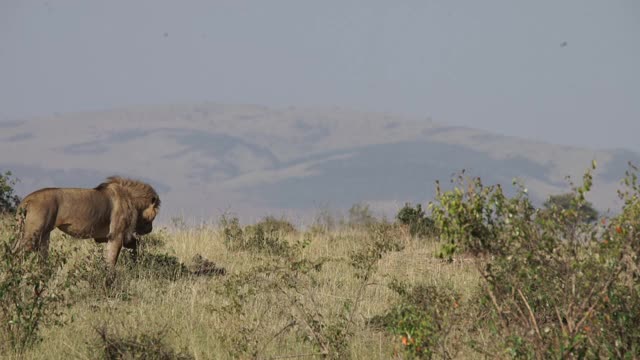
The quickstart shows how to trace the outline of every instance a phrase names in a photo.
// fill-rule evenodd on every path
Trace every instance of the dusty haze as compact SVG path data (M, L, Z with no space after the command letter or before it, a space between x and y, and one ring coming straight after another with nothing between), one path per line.
M640 4L636 1L541 1L522 3L507 1L359 1L302 2L298 1L111 1L107 2L3 0L0 7L0 170L11 169L24 181L19 188L23 193L41 185L88 186L112 172L156 180L169 200L166 211L177 212L187 209L205 217L229 208L252 214L274 211L289 211L369 201L384 209L407 200L428 201L435 179L447 179L452 171L469 166L492 180L510 182L514 176L529 178L535 194L540 197L563 188L562 175L579 175L593 157L601 160L606 191L622 175L626 161L638 158L640 125L640 41ZM602 209L613 204L612 195L593 195Z

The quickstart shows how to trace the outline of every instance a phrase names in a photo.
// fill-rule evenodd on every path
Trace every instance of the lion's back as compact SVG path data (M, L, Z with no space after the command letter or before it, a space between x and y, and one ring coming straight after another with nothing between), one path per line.
M56 206L57 203L60 196L60 188L42 188L31 193L24 197L19 204L19 208L24 208L26 209L34 207L51 206Z
M111 198L104 192L91 189L83 189L69 188L67 189L60 189L60 211L75 214L92 214L93 216L100 215L107 216L111 211Z
M27 209L51 210L55 209L60 215L69 216L73 214L83 217L83 214L90 214L95 215L109 213L111 209L111 202L108 196L102 192L93 189L75 188L44 188L33 192L26 196L21 202L20 207Z
M50 224L75 237L83 238L102 234L108 226L111 209L111 202L108 196L102 192L93 189L73 188L46 188L35 191L24 198L20 206L25 209L28 222ZM48 218L52 219L53 223L49 222Z

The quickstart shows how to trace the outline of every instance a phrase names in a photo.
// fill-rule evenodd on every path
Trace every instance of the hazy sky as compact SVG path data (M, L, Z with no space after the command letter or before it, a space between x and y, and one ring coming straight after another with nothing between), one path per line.
M110 108L141 104L216 102L225 103L250 103L277 106L337 106L431 117L437 122L469 126L553 142L598 147L626 147L640 152L640 0L458 1L299 1L155 1L53 1L0 0L0 121L59 112Z

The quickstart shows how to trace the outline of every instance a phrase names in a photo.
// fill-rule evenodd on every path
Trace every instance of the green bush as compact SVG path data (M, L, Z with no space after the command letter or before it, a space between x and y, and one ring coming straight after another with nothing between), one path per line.
M4 174L0 173L0 214L7 212L12 213L16 211L16 209L20 202L20 198L14 193L14 187L18 180L11 178L12 174L10 171L6 171Z
M422 208L421 204L417 204L415 208L408 203L406 203L404 207L400 209L396 217L399 223L408 226L410 234L413 236L424 237L432 235L435 233L435 225L433 220L427 216Z
M451 182L455 184L454 189L444 192L436 181L436 198L429 205L437 232L444 243L437 256L451 259L455 252L466 251L476 255L483 254L503 254L512 240L528 236L528 225L535 214L535 210L527 196L527 190L515 181L513 184L517 186L517 194L511 198L505 196L500 185L485 186L479 177L471 179L464 176L464 171Z
M513 237L500 255L486 261L483 274L484 281L484 295L480 300L493 314L489 323L501 337L502 343L484 351L505 353L515 357L538 358L635 358L640 356L640 332L637 325L640 321L640 294L637 239L639 194L634 175L628 173L625 182L629 190L620 194L626 200L622 213L611 221L610 227L595 223L586 224L578 211L557 210L542 213L532 219L520 218L519 228L526 230L526 236ZM591 188L592 178L590 169L584 174L582 186L573 188L572 209L579 209L585 202L585 195Z
M460 322L459 300L461 295L448 288L431 285L417 285L411 286L402 282L394 281L388 286L400 296L400 300L384 315L375 317L371 321L372 326L385 329L392 334L399 336L404 353L410 358L431 358L435 355L444 358L453 358L459 349L460 345L458 341L447 341Z
M41 340L40 331L43 325L54 324L62 324L60 308L65 304L65 291L71 286L72 278L62 281L55 276L65 263L65 254L55 249L50 250L48 257L44 258L37 252L21 252L15 255L11 250L12 246L21 232L12 221L12 229L7 233L3 233L0 242L0 353L7 353L11 351L21 353Z
M590 202L585 201L581 202L579 208L574 201L575 197L573 193L564 193L566 194L552 195L544 202L543 207L548 211L575 211L577 216L584 222L592 222L598 220L598 213Z

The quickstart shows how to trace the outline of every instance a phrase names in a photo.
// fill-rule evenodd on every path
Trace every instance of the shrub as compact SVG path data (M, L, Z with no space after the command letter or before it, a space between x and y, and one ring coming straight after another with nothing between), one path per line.
M459 303L460 295L449 288L421 284L410 286L406 283L394 280L389 284L390 288L400 296L400 300L384 315L374 317L370 323L375 327L383 328L392 334L399 336L405 354L410 358L431 358L434 354L438 354L443 358L452 358L459 348L459 343L447 341L454 329L460 321Z
M536 211L528 198L527 190L514 180L513 184L517 186L517 194L511 198L505 196L500 185L484 186L479 177L471 179L464 176L464 171L450 182L455 184L454 189L444 192L436 181L436 196L435 201L429 203L435 226L440 237L445 242L437 256L449 258L457 251L468 251L475 255L482 254L500 254L504 252L514 238L528 237L529 225Z
M429 236L435 233L433 220L427 216L422 208L421 204L417 204L415 208L408 203L406 203L404 207L400 209L395 218L402 224L408 226L410 234L413 236L424 237Z
M543 207L548 211L558 211L576 211L579 218L585 222L592 222L598 220L598 213L590 202L583 201L578 208L574 201L575 197L573 193L564 193L566 194L552 195L544 202Z
M350 254L350 264L356 271L355 276L366 281L372 275L377 265L377 261L381 259L384 254L394 251L399 251L403 249L403 245L398 241L396 229L393 225L385 223L377 223L369 228L367 232L366 242L362 249L357 250Z
M8 235L4 233L0 241L0 352L5 353L9 351L21 353L41 340L40 334L41 326L49 324L62 324L60 308L64 304L65 298L64 293L70 286L72 279L60 282L56 277L58 271L65 263L65 255L55 249L51 249L48 257L44 258L37 252L21 252L17 254L12 254L11 247L19 235L21 230L13 226Z
M226 247L231 250L241 249L243 242L244 244L243 234L243 230L239 223L239 219L234 216L230 217L225 214L220 219L220 226L223 232L223 240Z
M572 211L552 211L520 224L528 229L527 236L514 237L503 253L486 262L483 274L485 282L482 303L491 308L492 314L489 321L503 339L492 352L505 352L511 356L535 358L634 358L640 356L640 331L636 325L640 320L640 286L637 281L639 275L636 244L638 240L635 232L637 228L638 188L635 184L635 177L628 174L625 180L630 189L621 196L626 200L621 215L613 219L610 227L598 228L599 224L585 224L577 209L585 202L584 196L591 188L591 170L584 174L582 185L573 189Z
M0 214L7 212L12 213L16 211L16 209L20 202L20 198L14 193L14 186L19 180L11 178L12 174L10 171L6 171L4 174L0 173Z
M623 202L622 212L617 217L613 218L607 228L610 236L604 240L613 242L612 247L618 251L628 250L632 253L636 254L640 253L640 218L640 184L638 184L637 167L630 163L629 164L630 169L625 174L625 178L621 181L625 189L618 190L618 196Z

